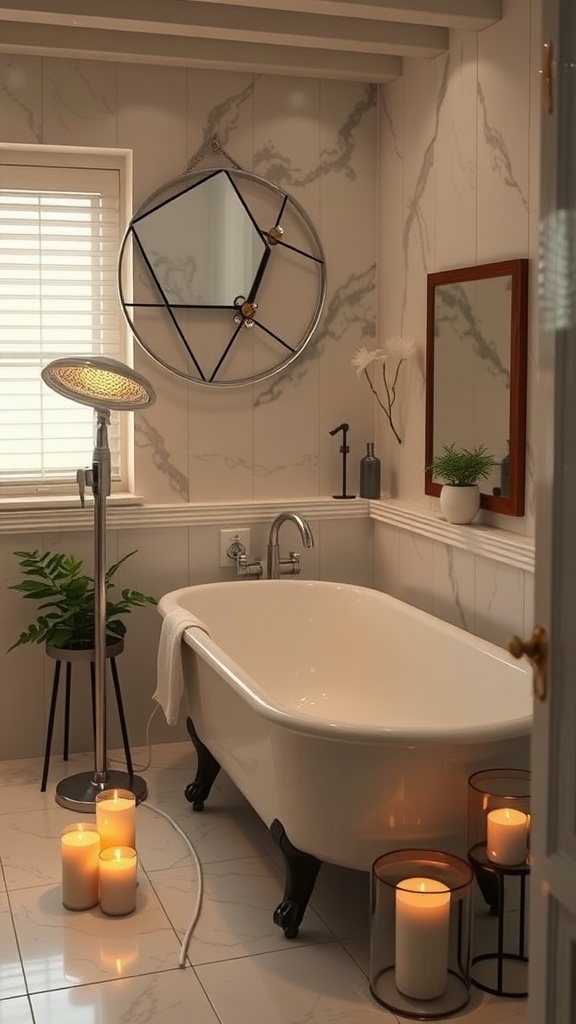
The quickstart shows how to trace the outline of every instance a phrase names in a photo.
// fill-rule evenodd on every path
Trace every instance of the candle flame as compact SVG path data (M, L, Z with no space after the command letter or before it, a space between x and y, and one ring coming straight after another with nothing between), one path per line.
M510 820L511 816L509 808L506 808L505 813L505 818L508 820Z
M116 788L113 793L113 799L116 803L118 800L118 791Z
M114 852L114 858L119 860L122 856L122 852L120 848L116 848Z

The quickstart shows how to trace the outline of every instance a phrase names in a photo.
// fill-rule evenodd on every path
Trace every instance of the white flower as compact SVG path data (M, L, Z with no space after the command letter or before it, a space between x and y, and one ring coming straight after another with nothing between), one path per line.
M382 356L382 350L378 349L370 351L365 347L361 347L356 353L351 361L352 365L356 367L357 375L358 379L365 369L374 362L378 361Z
M381 348L370 351L363 347L358 350L352 360L352 365L356 367L358 380L363 372L375 399L387 418L391 429L398 443L403 443L394 422L394 408L397 398L397 385L402 365L404 361L415 354L417 350L416 344L409 338L404 336L393 336L386 340ZM367 368L374 363L381 363L381 373L370 375ZM388 360L392 360L391 366Z
M394 357L400 359L407 359L416 353L416 346L413 340L406 336L397 335L391 337L384 342L382 351L386 357Z

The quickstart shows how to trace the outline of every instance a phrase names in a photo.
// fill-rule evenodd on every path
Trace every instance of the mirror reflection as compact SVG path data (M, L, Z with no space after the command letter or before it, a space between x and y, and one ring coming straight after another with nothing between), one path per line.
M172 306L195 307L233 307L237 297L254 298L269 250L242 199L226 171L221 170L178 195L162 203L133 222L133 231L142 252L167 303Z
M474 448L484 444L498 462L507 457L509 437L510 379L510 334L512 278L508 275L499 278L443 285L435 289L434 445L437 450L458 438L459 447ZM490 477L481 483L481 489L489 493L502 493L501 472L496 468Z
M426 454L427 467L444 445L456 444L460 448L475 448L484 444L497 463L490 477L480 483L482 507L511 515L522 515L524 502L527 281L527 260L514 260L431 274L428 279ZM426 493L439 494L441 485L426 471Z

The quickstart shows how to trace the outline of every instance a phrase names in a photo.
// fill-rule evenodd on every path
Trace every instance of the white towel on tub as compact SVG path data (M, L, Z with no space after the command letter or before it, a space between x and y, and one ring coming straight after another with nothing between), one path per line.
M193 626L200 628L209 635L209 630L203 623L186 609L176 604L163 619L158 649L157 666L157 686L153 698L161 706L168 724L173 725L177 722L184 689L184 680L182 662L182 637L185 630Z

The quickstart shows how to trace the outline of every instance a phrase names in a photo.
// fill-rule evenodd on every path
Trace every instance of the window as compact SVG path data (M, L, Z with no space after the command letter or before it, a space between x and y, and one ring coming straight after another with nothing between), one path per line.
M74 493L76 470L90 463L94 439L94 410L56 395L41 379L40 369L53 359L69 355L103 355L130 362L126 328L117 293L117 257L127 214L124 199L128 153L83 152L73 149L45 149L25 147L0 147L0 497ZM129 490L131 474L131 452L127 436L128 414L113 414L109 433L114 490Z

